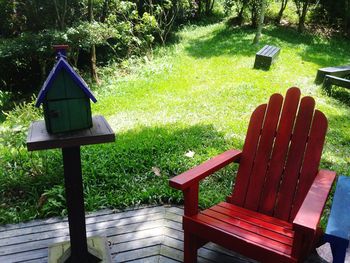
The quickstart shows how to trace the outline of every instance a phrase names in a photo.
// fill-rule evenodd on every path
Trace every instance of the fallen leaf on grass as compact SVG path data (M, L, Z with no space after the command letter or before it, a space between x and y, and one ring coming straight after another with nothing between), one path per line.
M161 176L161 172L160 168L156 167L152 167L152 169L153 173L157 176Z
M47 199L48 199L46 194L45 193L41 195L38 201L38 207L40 208L46 203Z
M192 151L188 151L188 152L184 154L185 156L189 158L193 158L195 154L196 153Z

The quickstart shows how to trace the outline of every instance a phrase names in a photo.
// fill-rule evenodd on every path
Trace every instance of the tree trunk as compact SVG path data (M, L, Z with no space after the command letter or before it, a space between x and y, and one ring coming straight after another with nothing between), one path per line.
M248 2L248 0L243 0L242 6L238 14L237 19L237 23L240 27L241 26L243 22L243 18L244 10L246 9Z
M256 29L258 28L258 26L259 10L258 5L256 1L253 1L251 8L251 26Z
M209 15L210 0L205 0L205 14L208 15Z
M302 5L302 10L300 16L299 15L298 32L302 33L305 29L305 25L306 15L308 10L309 4L309 0L305 0Z
M345 12L344 23L344 33L348 36L350 37L350 0L345 0L344 3L345 4L344 8Z
M198 8L197 13L198 17L201 15L202 11L202 0L197 0Z
M262 29L263 27L265 14L266 0L260 0L260 8L258 24L257 29L253 42L253 44L258 44L260 40L261 36Z
M242 25L243 21L243 14L244 10L243 5L239 12L237 18L237 23L240 27Z
M212 11L214 7L215 0L212 0L211 6L210 7L210 11Z
M210 15L211 12L213 8L215 0L206 0L205 7L205 11L206 15Z
M45 59L41 59L41 61L39 58L39 62L41 71L41 81L44 82L47 75L46 68L46 61Z
M98 84L100 84L100 81L97 74L96 65L96 49L95 45L92 45L90 49L90 56L91 54L90 63L90 67L91 77L94 82ZM92 0L88 0L88 18L90 23L94 22L93 21L93 5Z
M137 8L138 10L138 14L140 18L143 16L144 10L144 0L138 0Z
M59 27L60 30L64 30L65 26L65 18L67 10L67 0L64 1L63 8L62 12L60 12L59 4L58 4L56 0L53 1L56 13L56 17Z
M280 24L281 20L283 16L284 11L286 8L288 1L289 0L281 0L281 7L279 12L276 18L276 24Z
M110 0L104 0L102 12L100 19L100 22L103 23L104 23L106 18L107 18L109 9Z
M79 48L73 49L75 48L71 48L70 54L70 58L74 66L75 67L77 68L79 53Z

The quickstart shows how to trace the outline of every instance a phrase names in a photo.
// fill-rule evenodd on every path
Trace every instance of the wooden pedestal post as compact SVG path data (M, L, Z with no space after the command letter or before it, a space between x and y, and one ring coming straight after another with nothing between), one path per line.
M44 122L42 121L32 123L29 130L27 141L27 147L29 151L56 148L62 148L65 184L67 206L70 235L70 249L65 252L61 257L60 262L77 262L92 263L99 262L107 256L98 256L99 253L89 253L94 250L88 247L87 242L83 192L82 172L81 168L80 145L97 144L97 143L112 142L116 139L112 130L106 121L102 116L95 116L93 119L93 127L85 130L62 134L51 134L47 133Z

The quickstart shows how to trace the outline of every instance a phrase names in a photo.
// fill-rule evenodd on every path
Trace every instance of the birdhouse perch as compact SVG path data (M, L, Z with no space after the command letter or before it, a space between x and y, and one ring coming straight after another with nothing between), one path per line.
M84 129L92 127L92 121L90 99L94 102L97 101L93 94L85 82L69 64L66 59L66 53L67 45L59 45L54 46L57 56L57 60L55 64L43 85L39 93L35 106L38 107L43 104L44 117L47 131L50 133L60 133Z

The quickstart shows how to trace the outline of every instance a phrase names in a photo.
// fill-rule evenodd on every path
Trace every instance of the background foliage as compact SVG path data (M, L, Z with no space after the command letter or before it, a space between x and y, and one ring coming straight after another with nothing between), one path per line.
M234 17L233 23L240 25L246 22L257 28L260 0L96 0L92 1L93 16L94 20L90 24L88 16L89 0L56 0L52 1L40 0L0 0L0 86L2 91L29 94L39 88L51 67L54 61L51 45L65 43L70 45L69 59L73 65L86 73L90 59L90 48L94 45L97 51L97 65L102 66L115 62L120 62L131 57L151 53L153 46L157 43L165 44L172 33L179 25L199 20L220 13ZM300 32L305 29L305 23L321 24L326 27L334 28L345 34L349 34L350 9L349 0L332 1L328 0L315 1L311 0L267 0L268 9L277 11L268 13L266 21L270 19L279 23L284 16L285 10L293 10L295 18L297 13ZM289 15L288 20L293 23Z

